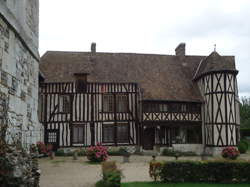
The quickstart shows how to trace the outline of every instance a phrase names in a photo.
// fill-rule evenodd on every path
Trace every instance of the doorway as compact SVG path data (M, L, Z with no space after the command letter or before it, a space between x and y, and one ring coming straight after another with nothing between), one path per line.
M148 128L144 129L143 138L143 149L148 150L153 150L153 149L155 142L155 128L153 127Z

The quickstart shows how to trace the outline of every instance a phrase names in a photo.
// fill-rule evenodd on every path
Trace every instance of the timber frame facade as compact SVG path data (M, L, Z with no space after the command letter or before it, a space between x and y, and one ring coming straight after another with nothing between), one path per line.
M63 83L40 83L40 97L42 102L41 121L45 127L45 144L51 143L58 147L86 146L95 145L99 142L101 142L105 145L137 145L139 140L138 109L138 86L134 83L86 83L85 89L81 90L77 89L77 84L73 82ZM118 104L123 105L123 108L119 108ZM119 130L119 126L123 126L123 128ZM79 135L79 128L82 134ZM50 136L57 136L54 139ZM103 105L107 102L105 106Z
M41 105L40 120L44 124L45 134L44 138L46 144L52 144L56 147L85 147L99 143L109 146L138 146L145 150L151 150L157 147L178 147L188 152L191 145L194 149L217 148L228 146L236 146L239 140L239 109L238 90L234 57L230 56L221 56L215 51L208 56L185 56L185 44L181 43L176 49L176 55L157 55L110 53L96 53L95 44L91 46L91 52L47 52L41 59L41 70L44 74L45 81L40 82L40 101Z

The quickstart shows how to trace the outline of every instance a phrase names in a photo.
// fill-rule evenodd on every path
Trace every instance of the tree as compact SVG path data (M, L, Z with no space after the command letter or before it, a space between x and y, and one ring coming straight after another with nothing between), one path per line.
M243 97L242 99L241 97L240 112L241 128L250 128L250 98Z

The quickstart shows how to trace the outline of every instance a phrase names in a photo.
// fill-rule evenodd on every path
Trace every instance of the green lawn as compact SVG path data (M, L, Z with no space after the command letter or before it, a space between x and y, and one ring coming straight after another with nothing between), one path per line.
M171 183L162 183L144 182L132 182L130 183L124 183L123 182L122 187L202 187L200 186L205 187L249 187L250 185L250 184L212 184L194 183L179 183L175 184Z

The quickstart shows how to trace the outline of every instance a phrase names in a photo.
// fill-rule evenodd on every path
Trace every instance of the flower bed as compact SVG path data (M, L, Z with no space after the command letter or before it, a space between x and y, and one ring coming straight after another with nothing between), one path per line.
M226 158L234 160L238 158L237 157L241 154L240 153L237 148L233 147L227 147L223 149L222 153L221 153L223 158Z
M89 161L94 162L101 162L107 160L108 156L107 148L103 146L100 143L95 146L90 146L92 147L87 148L86 155Z

